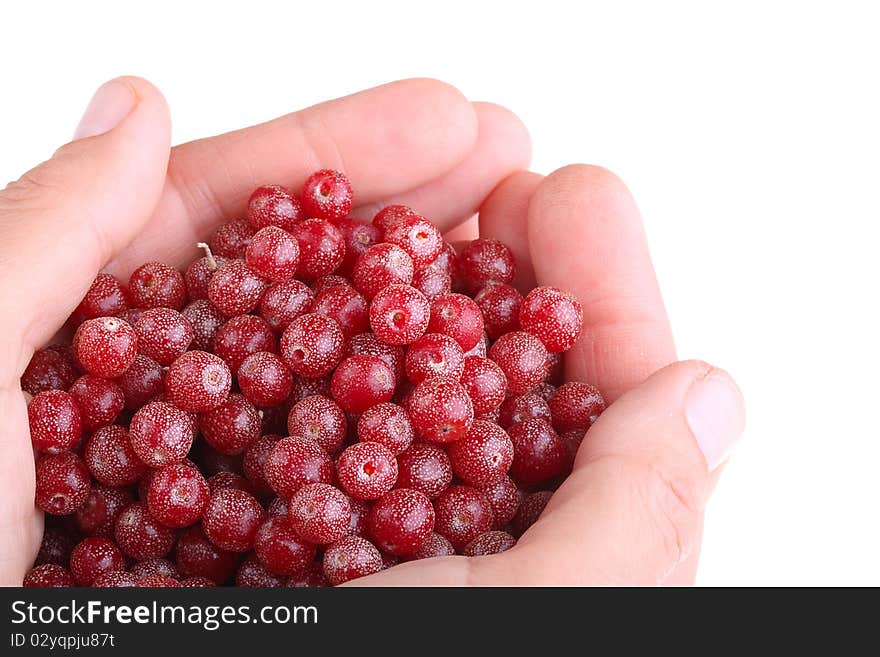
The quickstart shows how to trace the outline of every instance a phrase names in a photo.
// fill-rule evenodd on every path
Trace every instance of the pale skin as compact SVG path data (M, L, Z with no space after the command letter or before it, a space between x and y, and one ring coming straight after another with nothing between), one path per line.
M0 348L0 537L0 584L18 586L37 553L42 533L43 515L34 508L34 472L24 395L18 380L35 350L53 339L100 269L125 278L144 261L159 260L182 267L198 255L194 245L224 221L241 217L249 192L260 183L282 183L296 188L313 169L338 168L351 177L356 193L354 216L369 219L383 204L407 203L448 231L449 240L491 236L509 243L520 263L519 288L553 284L574 294L585 308L583 335L565 359L566 378L596 383L610 405L579 448L573 473L558 490L538 522L505 554L477 558L451 557L407 563L352 583L359 585L497 585L690 584L695 580L704 508L727 454L744 427L743 402L737 387L725 372L699 361L678 362L637 207L624 184L602 167L570 165L545 176L527 171L531 148L526 129L512 113L496 105L470 102L445 83L422 79L397 82L309 108L258 126L170 148L170 114L161 93L146 81L128 77L109 82L80 125L78 138L0 193L0 311L5 326Z

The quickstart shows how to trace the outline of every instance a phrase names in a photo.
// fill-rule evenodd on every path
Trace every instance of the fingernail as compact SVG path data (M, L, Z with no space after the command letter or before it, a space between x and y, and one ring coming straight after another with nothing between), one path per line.
M137 101L136 96L128 85L114 79L100 86L92 98L74 133L74 140L100 135L110 131L126 118L135 106Z
M745 422L743 398L738 388L728 375L718 370L713 370L709 375L693 384L687 394L685 402L685 411L687 422L706 460L710 471L715 469L726 460L731 450L742 434Z

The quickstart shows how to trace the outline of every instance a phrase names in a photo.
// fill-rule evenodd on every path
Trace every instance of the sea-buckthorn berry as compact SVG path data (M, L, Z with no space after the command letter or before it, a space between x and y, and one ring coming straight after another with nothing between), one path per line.
M360 442L349 446L340 454L336 464L338 481L342 490L352 498L362 500L372 500L380 498L394 486L398 472L397 463L393 454L380 443Z
M128 430L123 426L111 425L99 429L86 440L83 452L83 458L92 476L101 484L112 487L128 486L139 481L146 471L147 467L138 457L131 444Z
M215 335L214 344L214 353L226 362L231 372L237 372L245 358L251 354L260 351L276 352L277 348L277 340L269 324L261 318L253 315L240 315L231 318L222 325Z
M438 268L434 268L429 266L414 272L412 280L410 284L424 295L428 300L432 302L444 295L451 293L452 287L452 280L446 272Z
M138 352L151 358L161 365L166 366L189 349L194 337L194 332L190 323L180 312L167 308L152 308L144 311L138 318L133 327L138 338Z
M153 360L145 356L138 354L129 368L121 375L114 380L120 388L124 398L124 409L131 411L135 411L151 401L158 399L164 392L165 373L162 367Z
M405 360L405 370L410 381L415 384L420 383L427 378L433 376L445 377L458 380L464 370L464 358L462 349L454 339L441 333L429 333L422 336L410 345Z
M374 503L368 518L368 527L369 535L382 550L396 556L403 556L414 553L429 537L434 528L435 514L431 501L422 493L414 489L398 488L387 493Z
M413 443L414 433L406 411L400 406L392 403L379 403L365 410L360 416L357 423L357 436L359 441L379 443L388 449L392 454L397 455L404 451Z
M488 285L495 284L510 284L515 276L515 261L512 253L508 247L498 240L483 238L478 238L464 247L459 255L459 265L463 286L469 294L474 295Z
M509 429L509 435L514 447L514 459L510 471L511 476L519 482L530 484L538 483L562 474L567 464L567 451L564 444L548 422L541 419L533 419L516 424Z
M287 427L289 435L308 438L314 441L328 454L333 454L340 448L345 438L347 429L347 421L344 411L334 400L322 395L312 395L299 401L292 406L288 416Z
M434 500L434 506L436 515L435 530L449 540L457 550L461 549L480 534L490 530L493 522L492 508L485 494L479 489L462 485L456 485L450 487Z
M198 246L206 250L206 255L195 260L188 266L184 273L184 280L189 301L204 300L208 299L208 287L211 279L218 268L227 262L227 257L215 256L208 245L200 242Z
M299 262L299 245L295 238L283 229L273 226L269 226L259 230L252 238L246 250L245 260L249 268L260 277L269 281L280 282L291 279L295 275Z
M331 544L346 535L350 523L351 509L348 497L335 487L324 483L311 483L301 487L291 498L288 507L288 518L295 532L305 541L317 544Z
M307 313L293 320L282 335L280 349L282 358L289 368L299 375L307 377L321 377L331 372L341 359L345 340L343 332L336 321L322 315Z
M94 431L113 422L122 410L124 405L124 398L122 390L119 385L112 381L91 375L84 375L75 381L70 388L69 392L80 411L83 428L87 431Z
M547 351L543 344L535 337L527 333L520 331L506 334L499 338L489 350L488 357L496 363L504 373L508 382L508 391L515 395L523 395L532 390L538 385L544 381L547 373Z
M520 536L526 531L538 520L552 497L553 491L538 491L524 496L513 522L513 528Z
M32 395L48 390L67 390L79 374L71 349L68 345L53 345L43 349L37 350L32 357L21 378L21 386L24 391Z
M333 285L317 293L310 312L329 317L337 321L346 338L362 333L367 330L369 325L368 314L368 302L359 292L349 285Z
M503 476L494 483L482 488L484 493L489 501L493 512L493 528L497 529L506 526L515 516L522 500L522 494L513 481L509 476Z
M379 550L367 540L358 536L346 536L327 548L322 558L323 571L329 583L335 586L351 580L373 574L382 570L383 562Z
M459 294L451 293L435 299L431 306L431 316L428 330L434 333L441 333L452 337L461 347L464 352L473 348L479 341L483 333L483 318L479 308L473 300L466 296Z
M291 231L300 246L300 258L297 273L298 277L307 280L314 280L334 272L341 266L345 255L345 244L343 236L337 227L322 219L310 218L296 224Z
M77 325L86 320L106 316L117 316L128 307L126 292L120 282L113 275L106 273L98 273L82 300L71 315L73 321Z
M453 442L464 436L471 424L474 416L472 403L464 387L455 380L435 377L427 379L414 388L407 401L407 408L412 426L419 437L432 442L443 443Z
M130 424L130 439L131 445L138 458L150 467L156 468L182 461L190 449L194 438L193 423L189 415L175 406L166 402L150 402L135 413Z
M407 345L418 339L427 330L430 318L430 304L423 294L409 285L394 284L386 287L376 294L370 305L370 325L373 333L385 343L395 345Z
M434 499L450 485L453 475L450 461L446 452L441 448L435 445L427 443L415 443L406 450L397 456L398 466L397 487L408 488L418 490L430 499Z
M102 317L85 321L78 328L73 339L73 350L78 361L86 372L104 378L115 378L127 370L137 356L137 337L133 328L121 319L114 317Z
M447 450L454 473L464 482L476 487L488 486L503 477L510 468L514 455L513 444L504 430L496 424L476 419L464 437L448 445Z
M248 266L244 260L232 259L220 266L212 277L208 286L208 300L222 312L229 317L250 313L257 307L269 282L261 277Z
M210 248L214 255L229 259L244 258L247 246L255 232L246 221L233 221L222 225L216 230L209 241Z
M372 220L372 224L377 228L384 233L388 229L404 217L410 216L416 214L413 209L405 205L398 204L386 206L379 210Z
M416 214L402 217L386 229L383 236L385 242L397 245L411 257L415 268L421 268L427 266L435 260L444 249L445 244L439 230L428 219Z
M255 537L254 548L256 556L260 561L270 572L281 575L293 576L303 571L314 561L316 553L315 546L302 540L290 525L287 517L276 516L267 519L258 530Z
M296 280L292 280L273 284L265 291L259 307L259 315L276 333L281 333L299 316L309 312L315 296L313 291L306 284Z
M412 259L403 249L396 245L387 243L379 243L368 248L359 256L353 268L352 275L352 280L354 287L368 299L374 298L376 294L389 285L396 284L410 285L414 272L414 267Z
M207 483L199 470L185 464L174 464L158 470L151 479L146 501L149 512L163 525L174 528L186 527L198 521L207 503L210 491Z
M331 396L345 412L357 414L376 404L388 402L394 394L395 378L393 373L385 362L379 357L366 355L348 357L338 365L331 378Z
M506 531L492 530L480 534L467 544L462 550L462 554L470 557L491 555L500 553L508 550L516 544L516 539Z
M504 400L507 388L507 382L506 377L501 369L494 361L478 356L467 356L464 360L464 365L460 380L471 399L474 409L475 416L479 417L498 408Z
M251 228L257 231L268 226L276 226L285 230L289 230L298 222L305 218L301 203L289 189L279 185L262 185L254 190L248 201L247 210L247 221Z
M519 317L523 299L522 295L510 285L496 284L484 288L475 296L474 300L482 313L485 331L491 339L497 339L504 334L520 330Z
M322 169L311 174L303 184L301 191L302 206L307 216L334 221L340 220L350 212L353 204L353 192L351 184L347 177L341 172L329 169Z
M111 571L124 570L125 566L125 560L119 548L112 540L100 537L89 537L80 542L73 550L71 554L71 573L78 586L91 586L96 579L105 572Z
M207 443L223 455L235 455L243 453L246 448L260 437L261 427L261 419L257 410L242 394L233 393L228 396L227 400L212 410L200 414L198 421L199 430Z
M201 351L190 351L183 354L172 363L166 372L165 383L167 398L180 409L191 412L209 412L227 400L232 380L230 370L226 363L216 355Z
M583 316L581 305L573 296L553 287L539 287L532 290L524 299L520 311L520 324L522 329L538 337L544 344L549 352L560 353L568 350L575 344L582 330Z
M254 405L260 407L267 407L279 405L289 397L293 384L293 374L275 353L264 351L250 354L242 363L238 370L237 379L242 392L246 399Z
M308 438L296 437L287 437L278 441L270 452L264 463L264 474L267 481L276 494L287 500L304 485L314 483L332 483L335 478L335 468L329 456L316 442Z
M76 401L76 395L59 390L48 390L39 393L28 403L28 417L32 445L39 451L50 454L57 454L72 448L78 443L82 435L83 421L80 407Z
M557 432L563 433L574 430L579 430L583 431L589 428L593 422L605 409L605 401L598 389L590 384L579 382L568 382L559 386L555 391L549 402L549 408L552 414L552 423Z
M91 486L88 469L81 459L73 452L60 452L62 453L42 456L37 460L35 468L35 503L38 508L52 515L70 515L86 503Z
M258 501L249 493L233 488L226 488L213 492L202 516L202 524L205 534L213 544L222 549L234 552L245 552L252 548L256 533L266 516L265 511Z
M417 551L408 556L406 560L418 560L446 556L451 556L455 554L455 549L449 540L436 532L432 531L428 538L422 544Z
M382 231L372 224L352 218L346 218L341 220L336 224L343 236L346 251L344 259L339 269L340 272L350 275L359 256L373 245L381 242Z
M178 539L175 550L175 563L182 577L205 577L219 585L229 579L234 571L237 563L237 554L217 547L208 539L201 525L194 525L181 533Z
M52 588L71 587L75 586L75 582L70 572L66 569L56 564L44 564L34 567L26 574L23 580L22 586L26 588Z
M174 530L162 524L149 513L145 504L136 502L123 509L117 517L114 529L115 541L124 554L132 558L142 560L164 557L170 552L175 540L175 534Z
M395 380L399 381L404 376L405 347L397 345L390 345L382 341L374 333L363 333L350 338L346 344L343 355L344 358L355 355L372 355L381 358L389 367L395 375Z
M127 489L93 486L85 503L75 512L75 519L77 527L85 536L101 536L109 538L113 536L115 521L122 510L134 501Z
M525 395L508 397L501 406L498 424L503 427L507 428L524 421L532 419L542 419L549 422L551 418L551 412L548 404L541 396L530 393Z

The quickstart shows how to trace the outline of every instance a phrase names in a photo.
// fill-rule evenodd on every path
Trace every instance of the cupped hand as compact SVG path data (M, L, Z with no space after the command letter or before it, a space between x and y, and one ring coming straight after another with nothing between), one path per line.
M585 308L585 327L579 343L566 358L566 377L596 383L612 404L590 430L577 456L575 470L554 495L544 514L511 551L490 557L451 557L404 564L362 580L358 584L572 584L692 582L698 553L703 507L728 449L742 431L742 398L728 375L700 362L675 363L674 347L635 207L624 185L604 170L583 166L566 167L545 178L523 171L529 160L529 138L519 121L502 107L469 102L450 86L430 80L405 80L316 106L254 127L170 148L169 111L159 91L139 78L119 78L100 88L78 127L75 140L0 193L0 317L0 419L0 583L18 585L35 556L42 534L42 515L35 509L33 456L28 435L26 401L18 381L33 353L59 330L100 269L125 278L140 263L158 259L181 267L198 255L193 247L224 221L242 216L249 191L267 181L298 186L311 171L324 167L346 171L359 195L352 215L368 218L383 204L405 203L460 235L474 228L462 223L479 210L479 233L506 240L523 264L520 283L554 285L573 291Z

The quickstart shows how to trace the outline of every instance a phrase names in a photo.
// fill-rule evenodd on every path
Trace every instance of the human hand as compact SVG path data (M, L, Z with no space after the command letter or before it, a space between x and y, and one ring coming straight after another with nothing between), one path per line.
M171 149L167 109L158 91L140 79L126 78L106 84L77 132L80 138L0 193L0 305L6 322L0 360L0 416L6 420L0 432L0 477L8 492L0 501L0 583L19 584L39 545L42 519L33 507L34 478L24 398L17 381L35 349L48 341L62 325L101 268L124 277L141 262L157 259L181 266L193 258L193 245L226 219L241 215L249 190L266 181L300 182L311 171L325 166L345 170L361 194L354 215L368 216L385 202L410 204L443 226L451 227L481 207L483 229L508 241L520 257L532 262L538 281L571 289L585 305L587 327L567 365L570 377L595 381L610 400L673 358L671 341L636 215L625 190L598 170L577 168L559 171L540 183L533 173L507 177L528 163L528 138L516 118L497 106L467 103L456 91L440 83L418 80L392 84L296 113L259 126ZM653 548L677 560L680 553L662 544L674 529L683 547L698 544L700 510L709 486L707 468L680 414L676 425L664 406L666 425L652 423L645 434L651 407L680 400L692 379L705 374L707 368L692 364L665 371L614 405L589 433L575 472L555 496L544 517L511 553L469 562L458 557L404 565L368 579L363 583L571 583L661 581L640 571L641 549L624 564L619 548L653 527L660 543ZM575 258L559 257L573 246L558 231L567 225L590 237ZM657 473L674 483L690 508L655 526L654 515L682 511ZM547 206L554 230L539 235L530 208ZM727 428L715 423L716 432L733 436L741 410L737 392ZM687 563L678 567L668 581L688 581L693 575ZM542 572L541 562L567 563L569 572ZM632 474L631 486L612 481L621 474ZM553 234L567 248L561 252L549 241ZM606 552L618 562L598 560ZM725 380L715 372L706 381ZM575 220L587 210L584 224ZM713 463L721 453L709 452Z

